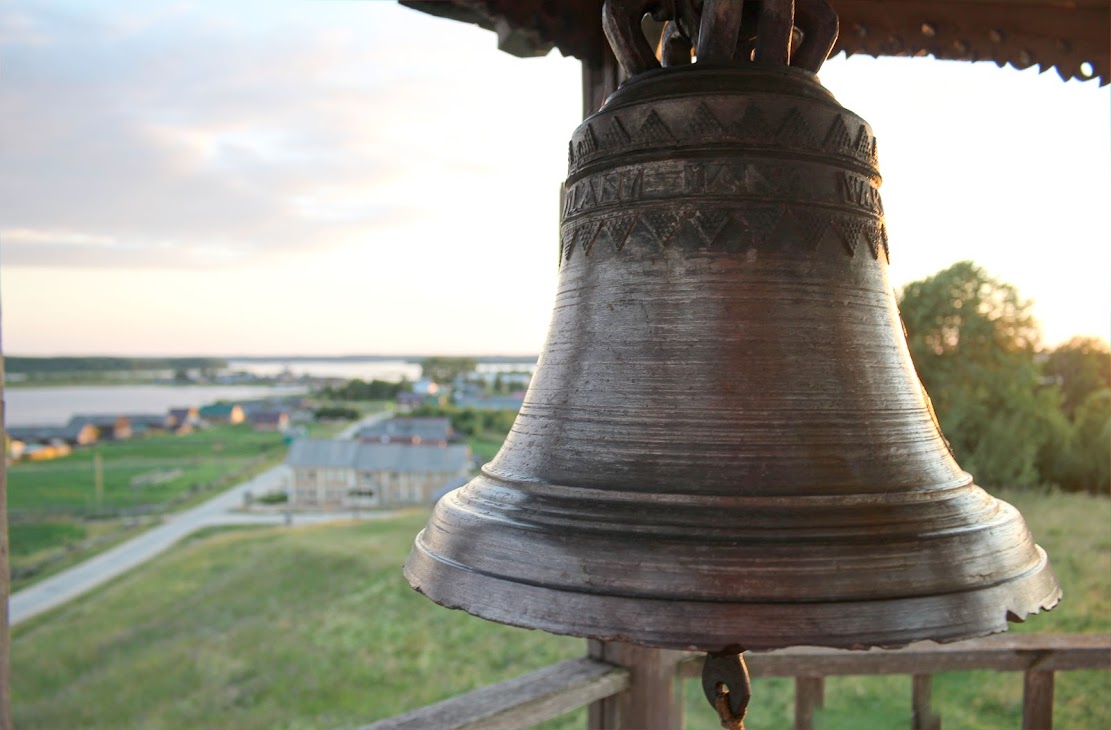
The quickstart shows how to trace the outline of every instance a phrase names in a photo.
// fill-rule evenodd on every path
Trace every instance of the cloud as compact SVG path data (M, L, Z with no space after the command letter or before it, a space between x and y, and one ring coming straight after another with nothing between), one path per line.
M182 3L152 9L141 3L116 4L107 9L76 3L6 7L0 17L0 37L5 38L5 82L0 89L0 226L4 266L48 266L54 263L85 267L214 266L335 245L353 235L419 220L421 207L391 193L402 179L418 174L407 159L421 153L431 133L421 133L444 120L427 113L429 89L452 100L452 80L440 71L406 67L403 39L390 37L380 9L319 4L319 15L289 12L289 5L245 3L222 13ZM472 164L446 162L443 174L461 179L476 173Z

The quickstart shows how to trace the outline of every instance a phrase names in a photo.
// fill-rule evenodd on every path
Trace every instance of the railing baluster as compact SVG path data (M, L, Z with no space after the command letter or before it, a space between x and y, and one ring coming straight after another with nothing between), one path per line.
M1032 671L1024 672L1023 719L1023 730L1052 730L1053 722L1054 671Z
M824 706L824 677L808 677L800 676L795 678L795 730L813 730L815 709Z
M602 729L677 730L683 727L682 695L675 696L677 678L700 679L704 655L646 648L612 642L589 641L589 658L568 661L367 726L362 730L390 730L440 728L447 730L523 730L538 722L587 705L589 727ZM816 709L824 705L824 676L909 674L913 677L914 730L940 730L940 719L931 709L932 672L981 670L1024 671L1023 730L1052 730L1054 671L1111 668L1111 634L1014 634L946 644L921 643L897 650L854 651L808 647L745 654L753 677L792 677L796 679L796 729L812 729Z
M589 657L628 669L630 682L626 690L593 703L588 710L588 729L593 730L683 730L684 724L682 696L677 668L678 662L686 656L685 652L649 648L625 643L588 640Z
M932 674L914 674L912 678L912 730L941 730L941 717L934 713L932 707Z

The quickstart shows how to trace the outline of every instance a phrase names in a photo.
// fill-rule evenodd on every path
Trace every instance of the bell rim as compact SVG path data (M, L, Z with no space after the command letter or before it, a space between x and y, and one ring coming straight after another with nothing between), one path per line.
M1056 607L1063 595L1043 548L1036 546L1040 561L1032 570L990 586L933 595L857 601L755 603L655 599L569 591L483 573L423 550L419 535L403 569L410 587L442 607L460 610L480 618L515 627L540 630L554 634L609 641L618 641L659 648L708 652L743 650L769 650L802 645L856 650L899 648L923 640L948 643L1005 632L1009 625ZM914 617L942 619L934 623L915 624Z

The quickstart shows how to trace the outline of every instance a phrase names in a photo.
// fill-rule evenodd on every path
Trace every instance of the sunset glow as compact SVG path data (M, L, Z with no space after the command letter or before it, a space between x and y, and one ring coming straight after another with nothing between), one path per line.
M566 173L566 141L580 118L580 64L557 54L525 61L497 51L495 34L385 2L100 2L12 0L0 12L4 82L0 87L0 253L4 351L11 354L147 354L536 353L543 341L555 288L559 184ZM821 79L843 104L870 120L879 141L883 201L892 242L891 276L897 286L969 258L1031 299L1049 345L1079 333L1107 338L1111 325L1111 250L1107 235L1111 193L1109 88L986 64L837 57L826 64Z

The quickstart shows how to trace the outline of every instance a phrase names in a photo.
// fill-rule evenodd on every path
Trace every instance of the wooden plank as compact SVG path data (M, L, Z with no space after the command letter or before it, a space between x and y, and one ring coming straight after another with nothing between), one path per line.
M588 730L682 730L684 725L681 686L678 680L677 663L687 656L685 652L650 648L618 642L604 642L591 640L588 644L588 650L592 658L623 667L629 671L629 684L625 691L594 703L588 711Z
M401 715L364 726L360 730L511 730L522 730L622 691L629 686L630 671L588 658L580 658L559 663L501 683L489 686Z
M912 679L912 730L941 730L941 718L932 709L932 674L915 674Z
M6 451L0 454L0 730L11 730L10 701L10 672L9 649L10 645L9 604L10 587L8 529L6 491ZM0 350L0 446L6 443L6 409L3 397L4 389L4 373L2 348Z
M946 644L920 642L901 649L860 651L810 647L797 647L766 652L747 652L745 658L753 677L774 677L895 674L916 674L984 669L1003 671L1058 671L1111 668L1111 634L1004 634L984 638ZM680 663L680 673L687 678L699 677L701 672L701 655L692 655Z
M823 706L824 702L824 679L820 677L799 677L795 679L795 730L813 730L815 710Z
M1022 730L1052 730L1053 721L1054 673L1046 671L1029 671L1024 674L1023 719Z

